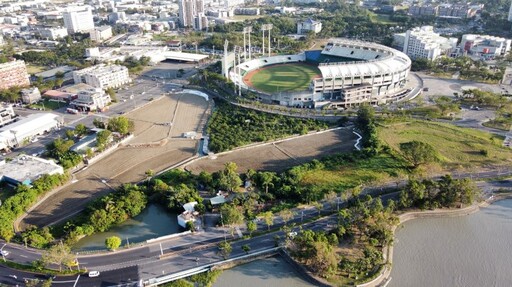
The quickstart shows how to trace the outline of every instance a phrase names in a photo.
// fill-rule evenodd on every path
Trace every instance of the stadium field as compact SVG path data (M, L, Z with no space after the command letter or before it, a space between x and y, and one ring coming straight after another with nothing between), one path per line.
M287 91L300 91L307 90L312 79L321 76L320 70L316 66L300 63L294 63L290 64L280 64L264 67L250 72L244 76L244 80L245 84L259 91L267 93L277 93Z

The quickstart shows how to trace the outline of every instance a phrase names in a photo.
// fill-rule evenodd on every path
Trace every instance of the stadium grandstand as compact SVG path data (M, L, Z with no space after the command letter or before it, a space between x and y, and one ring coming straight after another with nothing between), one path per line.
M307 51L294 55L281 55L255 59L241 63L231 70L229 75L232 81L246 89L260 94L263 98L282 105L294 106L319 107L327 104L333 108L344 108L366 103L374 105L383 104L399 100L407 96L412 91L406 85L412 61L404 53L382 45L366 42L338 38L329 40L323 50ZM317 70L317 74L310 72L307 85L287 86L282 85L296 80L300 81L302 72L297 72L298 66ZM258 77L258 73L270 74L266 77Z

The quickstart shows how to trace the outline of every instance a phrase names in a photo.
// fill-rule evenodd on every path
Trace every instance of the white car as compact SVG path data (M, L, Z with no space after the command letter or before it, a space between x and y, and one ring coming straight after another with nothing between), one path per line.
M98 277L100 274L100 272L98 271L91 271L88 273L88 277Z
M0 253L2 256L6 256L9 255L9 252L5 250L1 250Z
M297 237L298 233L294 231L291 232L289 232L288 235L292 240L296 235Z

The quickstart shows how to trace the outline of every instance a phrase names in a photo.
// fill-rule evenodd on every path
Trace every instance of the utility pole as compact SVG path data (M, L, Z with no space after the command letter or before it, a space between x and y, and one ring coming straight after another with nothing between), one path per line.
M160 245L161 256L163 256L163 250L161 242L159 245Z

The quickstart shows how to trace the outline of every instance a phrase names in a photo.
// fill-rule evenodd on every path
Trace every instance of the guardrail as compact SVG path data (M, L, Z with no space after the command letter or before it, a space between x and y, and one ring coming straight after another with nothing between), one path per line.
M233 258L196 267L192 268L172 274L154 278L151 278L143 282L144 286L150 287L151 286L156 286L176 280L184 278L197 274L209 271L214 267L253 257L256 257L265 254L277 252L281 247L272 247L274 248L267 249L249 254L238 256Z

